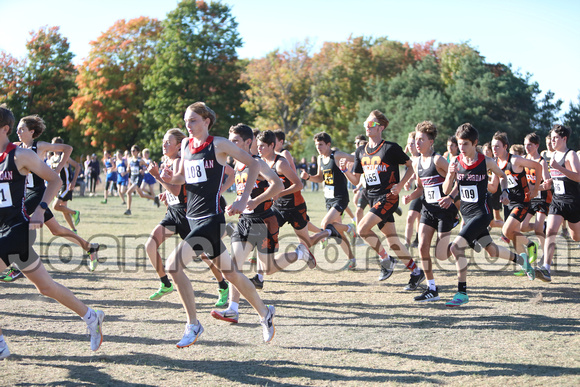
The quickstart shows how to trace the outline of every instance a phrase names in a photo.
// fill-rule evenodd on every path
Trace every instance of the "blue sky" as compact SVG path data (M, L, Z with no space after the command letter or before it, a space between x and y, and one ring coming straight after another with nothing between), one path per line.
M563 101L565 111L570 101L577 103L580 89L580 1L567 0L535 1L508 0L474 1L445 0L435 1L394 1L296 0L292 1L260 0L226 0L232 7L232 12L239 25L238 29L245 46L238 51L241 58L261 57L275 48L288 49L294 44L309 38L316 48L326 41L345 41L350 35L375 37L382 36L403 42L423 42L434 39L438 42L469 42L490 62L510 63L523 74L531 72L533 81L538 82L542 91L552 90ZM45 25L60 26L61 34L68 39L77 62L87 55L90 49L89 43L110 27L117 20L146 16L161 19L178 4L177 0L101 0L97 1L77 0L0 0L0 49L22 58L26 53L25 45L30 32Z

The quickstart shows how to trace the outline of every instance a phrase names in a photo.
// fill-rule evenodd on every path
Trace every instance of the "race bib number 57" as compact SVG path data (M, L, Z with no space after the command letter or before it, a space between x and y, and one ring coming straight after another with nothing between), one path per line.
M186 183L191 184L206 182L207 178L203 159L198 160L184 160L184 172Z

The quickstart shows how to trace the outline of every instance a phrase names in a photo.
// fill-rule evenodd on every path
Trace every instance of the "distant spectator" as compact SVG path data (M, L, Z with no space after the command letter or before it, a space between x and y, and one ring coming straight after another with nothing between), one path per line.
M317 158L316 156L311 156L311 161L308 165L308 169L307 173L311 175L316 175L318 171L318 167ZM313 182L311 182L311 188L312 192L320 190L319 189L319 183Z

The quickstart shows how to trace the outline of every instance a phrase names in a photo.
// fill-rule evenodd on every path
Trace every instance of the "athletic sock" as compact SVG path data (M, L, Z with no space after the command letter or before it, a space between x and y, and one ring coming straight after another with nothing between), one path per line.
M428 285L429 289L434 291L436 290L436 286L435 281L434 279L430 280L427 280Z
M405 266L410 270L414 272L412 273L415 274L415 271L416 269L419 270L415 262L411 259L409 263ZM419 272L418 270L417 275Z
M164 286L168 288L171 287L171 283L166 274L165 276L161 277L160 276L160 281L162 282Z
M546 263L542 266L545 268L549 271L550 271L551 265Z
M302 250L297 247L295 251L295 252L297 255L297 260L301 260L303 259L304 253Z
M467 294L466 287L466 282L458 282L458 292L465 294Z
M419 275L421 272L421 270L417 265L413 271L412 270L412 275Z
M381 248L381 251L379 251L379 257L382 261L383 260L389 257L388 254L384 248Z
M88 325L92 323L96 318L97 317L95 311L90 308L89 307L84 317L81 318L85 321L85 323Z
M219 289L227 289L228 287L228 283L224 280L226 279L221 279L223 280L218 282Z
M262 281L264 280L264 278L263 274L259 274L259 272L257 275L259 280Z
M236 312L237 312L239 307L239 303L231 301L230 300L229 307L228 309L232 310Z

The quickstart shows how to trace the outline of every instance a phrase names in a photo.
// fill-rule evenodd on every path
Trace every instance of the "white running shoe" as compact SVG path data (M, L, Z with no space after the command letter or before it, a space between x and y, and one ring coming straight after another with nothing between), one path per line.
M182 348L190 346L194 344L198 339L204 330L200 322L198 320L198 324L186 324L185 333L181 340L176 344L177 348Z
M5 342L5 346L1 348L0 349L0 360L7 358L11 354L9 350L8 346Z
M265 319L260 321L263 329L263 336L264 342L268 343L273 339L275 332L275 328L273 323L273 319L275 312L275 307L271 305L267 305L268 313Z
M95 310L96 315L96 319L91 324L87 324L87 328L89 332L90 336L90 343L92 351L97 351L101 345L103 339L102 326L105 315L104 311Z
M310 269L314 269L317 265L316 260L315 258L306 245L305 245L301 243L297 246L297 250L301 251L303 253L302 258L302 260L306 261L307 264Z

